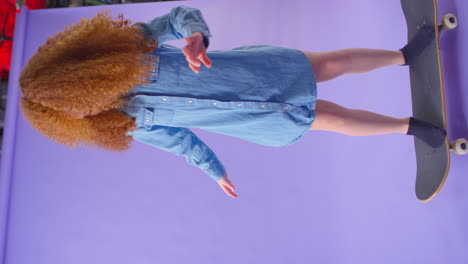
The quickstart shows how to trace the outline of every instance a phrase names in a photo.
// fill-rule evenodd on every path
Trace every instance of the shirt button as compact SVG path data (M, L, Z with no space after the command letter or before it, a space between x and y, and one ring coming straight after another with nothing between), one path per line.
M219 103L215 102L212 104L216 105Z
M266 106L263 104L260 106L263 108Z
M241 104L237 104L238 107L241 107L243 105Z
M192 100L188 100L188 103L192 103L193 101Z
M150 120L148 119L146 119L146 122L150 122Z
M166 98L162 98L163 101L166 101L168 99Z
M287 106L285 107L284 108L284 109L288 109L290 107Z

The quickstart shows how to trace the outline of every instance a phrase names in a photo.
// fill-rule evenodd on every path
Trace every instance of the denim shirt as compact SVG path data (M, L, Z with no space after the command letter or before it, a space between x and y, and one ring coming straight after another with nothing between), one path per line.
M158 59L151 76L148 80L150 84L139 85L129 94L132 98L129 105L124 111L136 120L137 130L127 133L136 140L175 154L185 156L188 163L197 166L210 176L216 182L225 175L225 168L213 151L188 128L193 127L235 137L266 146L285 146L298 140L309 128L315 117L315 107L316 89L314 76L311 67L304 54L298 50L262 45L240 47L226 51L212 51L207 53L213 64L212 68L201 67L199 75L192 72L181 49L162 43L169 40L185 38L200 31L207 40L210 35L208 27L198 9L186 7L176 7L168 14L154 19L146 23L138 23L134 25L142 29L146 38L154 38L159 46L153 53ZM284 62L288 67L277 67Z

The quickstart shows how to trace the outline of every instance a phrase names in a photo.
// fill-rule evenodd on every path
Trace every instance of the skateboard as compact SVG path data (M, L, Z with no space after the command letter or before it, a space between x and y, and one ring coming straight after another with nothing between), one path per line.
M418 31L419 27L426 25L433 25L435 32L435 39L414 61L409 67L412 99L412 109L414 117L431 123L447 130L446 117L445 96L441 60L439 38L442 31L447 30L451 30L457 27L457 17L451 13L444 16L440 24L438 22L438 13L436 0L401 0L402 9L406 20L408 31L408 42L412 39ZM414 138L417 166L417 174L415 187L416 195L419 201L424 202L431 201L440 191L447 177L450 166L450 155L451 151L459 155L467 154L467 140L462 138L454 141L450 144L447 136L443 145L438 148L433 148L416 137Z

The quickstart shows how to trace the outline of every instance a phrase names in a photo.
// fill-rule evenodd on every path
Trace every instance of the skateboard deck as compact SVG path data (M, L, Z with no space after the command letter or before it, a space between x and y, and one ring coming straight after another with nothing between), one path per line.
M415 59L414 63L409 66L412 100L412 108L414 117L431 123L447 130L444 88L439 42L440 30L444 27L438 25L438 13L436 0L401 0L402 7L407 24L408 32L408 42L412 39L418 31L418 28L423 25L433 26L435 31L435 38L425 50ZM417 198L423 202L427 202L433 199L440 191L447 177L450 166L450 144L447 137L442 147L433 148L419 139L415 137L414 140L417 164L417 174L415 188Z

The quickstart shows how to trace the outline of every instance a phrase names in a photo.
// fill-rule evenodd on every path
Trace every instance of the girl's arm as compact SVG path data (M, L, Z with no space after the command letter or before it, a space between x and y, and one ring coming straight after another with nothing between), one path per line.
M134 139L144 143L175 154L185 156L188 163L192 165L197 166L217 182L226 175L226 170L213 151L189 129L185 128L154 125L150 129L142 127L135 131L129 133Z
M200 32L203 36L204 41L206 48L208 47L210 34L209 29L199 9L182 6L180 6L172 9L170 13L156 18L145 23L140 22L133 25L143 30L146 39L153 39L157 41L158 45L170 40L181 39L191 36L196 32Z
M235 192L235 188L228 178L226 170L213 151L190 130L186 128L162 126L158 125L154 125L150 128L142 127L135 131L127 133L135 138L134 139L144 143L161 149L162 150L176 154L185 156L188 163L192 165L197 166L208 174L212 179L216 181L222 190L228 195L234 198L238 197Z

